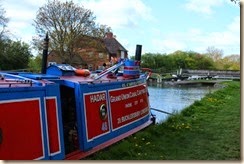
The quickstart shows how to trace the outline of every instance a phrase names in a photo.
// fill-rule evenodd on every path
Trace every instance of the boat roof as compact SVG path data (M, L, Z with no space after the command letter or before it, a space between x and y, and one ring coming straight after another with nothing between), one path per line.
M39 74L27 73L11 74L3 73L5 74L0 73L0 88L19 87L25 87L44 86L50 83L55 83L52 81L59 81L57 80L65 81L73 83L85 84L92 83L98 84L99 83L107 83L123 81L128 80L132 80L129 78L127 78L120 75L118 76L104 76L98 79L94 78L99 75L95 73L93 73L87 77L83 76L72 75L70 76L59 76L53 75Z
M120 75L116 76L108 76L106 75L98 79L95 79L96 76L98 76L98 74L94 73L86 77L82 76L78 76L74 75L75 76L62 76L61 75L60 80L64 80L76 83L105 83L116 82L120 81L131 80L130 78L127 78Z
M57 79L60 77L50 75L40 74L27 73L23 72L19 73L10 73L0 72L0 88L1 88L26 87L44 86L46 84L54 83L48 80L49 79Z

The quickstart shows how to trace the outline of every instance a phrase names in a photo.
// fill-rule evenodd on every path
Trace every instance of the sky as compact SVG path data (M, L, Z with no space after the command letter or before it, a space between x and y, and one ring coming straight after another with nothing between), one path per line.
M147 53L156 53L167 54L172 53L178 50L185 51L192 51L205 54L208 47L214 47L223 51L224 56L236 54L240 54L240 7L229 0L73 0L73 2L93 11L97 23L106 25L111 27L112 31L116 38L128 51L129 56L134 56L137 43L142 46L142 54ZM33 25L38 9L48 2L45 0L1 0L0 2L5 10L6 15L9 19L8 28L11 33L12 38L23 41L27 43L31 43L32 38L36 36L35 29ZM67 0L59 0L64 2Z

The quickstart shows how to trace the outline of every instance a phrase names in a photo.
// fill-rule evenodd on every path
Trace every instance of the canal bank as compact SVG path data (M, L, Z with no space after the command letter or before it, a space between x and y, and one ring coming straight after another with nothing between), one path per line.
M189 107L174 116L169 117L167 121L163 123L148 127L143 131L136 134L96 154L86 159L93 160L101 159L99 160L233 160L238 161L241 159L240 150L240 101L240 82L226 82L225 87L215 92L209 94Z

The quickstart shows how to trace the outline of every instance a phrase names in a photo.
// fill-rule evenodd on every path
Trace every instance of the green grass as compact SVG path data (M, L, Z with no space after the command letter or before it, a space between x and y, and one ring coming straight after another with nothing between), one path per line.
M101 151L85 159L92 160L241 160L240 149L240 127L241 123L240 116L240 82L229 82L225 83L226 87L213 93L209 94L199 101L197 101L192 105L176 115L171 117L165 122L161 124L153 125Z

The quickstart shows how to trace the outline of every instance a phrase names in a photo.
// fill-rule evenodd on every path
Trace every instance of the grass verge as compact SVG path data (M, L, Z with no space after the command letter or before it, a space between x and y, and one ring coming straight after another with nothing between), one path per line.
M166 122L148 127L144 130L137 133L87 158L89 160L240 160L241 158L240 152L241 146L240 130L241 126L240 111L240 82L225 82L226 87L208 95L199 101L197 101L189 107L174 116L168 118Z

